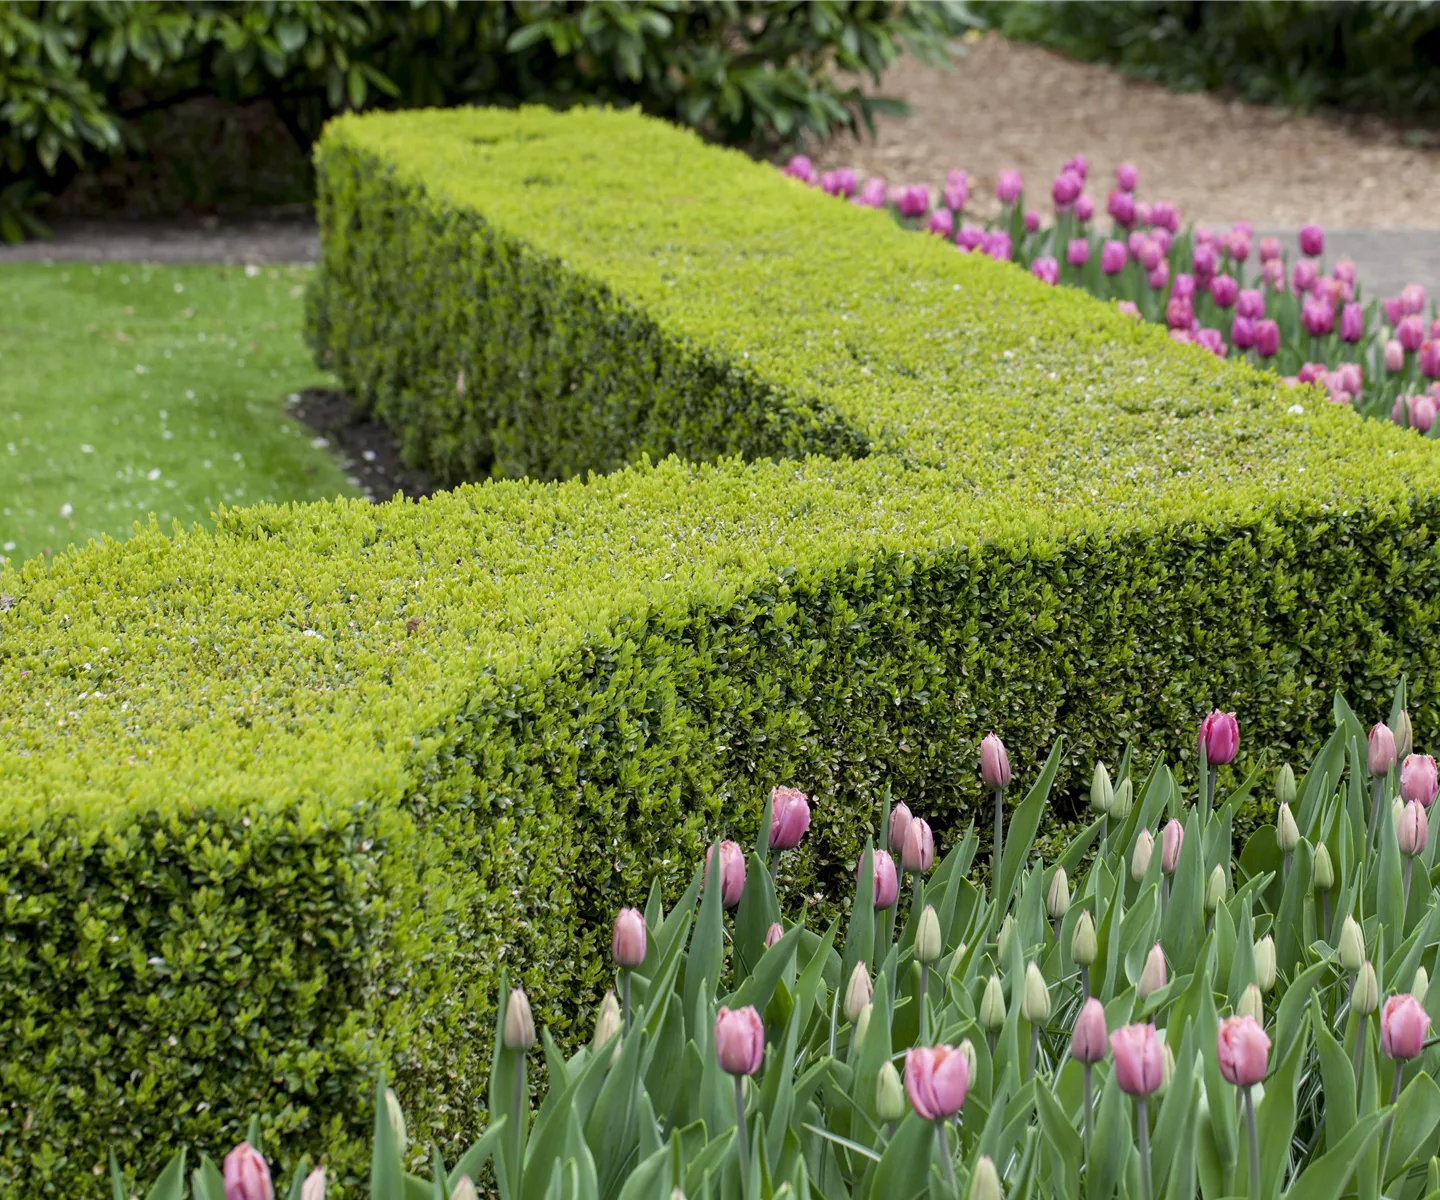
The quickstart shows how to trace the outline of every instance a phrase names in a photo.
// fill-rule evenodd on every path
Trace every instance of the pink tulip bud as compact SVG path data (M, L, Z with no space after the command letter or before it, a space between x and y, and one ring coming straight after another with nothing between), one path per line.
M1135 206L1136 212L1136 223L1140 226L1150 227L1153 223L1153 214L1151 205L1147 202L1141 201L1137 201Z
M1196 343L1216 356L1222 358L1228 357L1228 349L1219 330L1212 328L1202 328L1195 332L1195 339Z
M1154 269L1149 270L1146 277L1148 286L1154 291L1163 291L1169 283L1169 272L1168 263L1161 260Z
M1013 254L1011 238L1007 231L995 231L986 233L982 251L997 261L1010 261Z
M1254 1017L1246 1015L1228 1018L1220 1023L1217 1034L1217 1058L1222 1075L1227 1081L1240 1087L1248 1087L1263 1081L1268 1069L1268 1054L1272 1043Z
M857 202L865 206L877 209L881 209L885 207L887 200L887 191L885 179L877 177L868 178L857 197Z
M1232 321L1230 337L1231 342L1238 350L1248 350L1254 346L1256 337L1254 320L1238 314Z
M1208 280L1213 277L1217 269L1218 262L1214 247L1208 244L1201 244L1195 246L1192 252L1192 266L1195 273L1201 280Z
M1082 1063L1094 1063L1103 1060L1106 1053L1108 1038L1103 1004L1096 997L1090 997L1084 1004L1075 1022L1069 1052L1071 1057Z
M1279 259L1273 259L1262 263L1262 277L1267 287L1274 291L1282 293L1287 292L1284 263Z
M890 850L897 854L903 853L906 832L913 816L907 805L900 801L892 808L889 821L887 842Z
M1151 224L1164 229L1172 235L1177 233L1179 229L1178 215L1173 205L1162 201L1155 201L1151 207Z
M1334 310L1328 302L1307 299L1302 305L1302 322L1307 332L1312 336L1326 336L1334 329Z
M1306 362L1300 367L1297 378L1299 383L1311 383L1324 380L1326 372L1324 364Z
M1319 277L1318 270L1314 263L1308 260L1301 260L1295 264L1292 276L1292 284L1296 293L1303 293L1311 291L1316 285Z
M904 1069L905 1090L915 1111L922 1119L934 1121L947 1119L960 1111L964 1104L970 1081L969 1062L963 1050L943 1045L932 1047L913 1047L907 1051Z
M909 873L926 873L934 863L934 844L932 832L927 822L919 818L913 818L907 827L902 855L902 868Z
M1332 375L1340 389L1349 393L1352 397L1360 394L1363 387L1363 371L1360 364L1352 362L1342 362Z
M1394 735L1386 723L1378 722L1370 730L1368 740L1368 767L1371 775L1377 777L1385 775L1396 764L1397 755Z
M1424 342L1421 348L1418 361L1421 373L1428 379L1435 379L1440 378L1440 341L1431 341Z
M1071 206L1081 193L1084 182L1077 174L1067 170L1062 172L1052 181L1052 200L1057 211L1065 211Z
M792 787L778 786L772 789L771 823L769 835L769 847L782 851L792 849L799 844L810 824L811 814L808 799L804 793Z
M1403 314L1419 314L1424 311L1426 299L1426 291L1424 287L1416 282L1407 285L1402 289L1398 301L1399 311Z
M1415 352L1420 349L1425 339L1425 331L1423 321L1417 316L1411 315L1403 318L1395 328L1395 336L1405 352Z
M931 213L928 222L928 231L932 234L940 235L948 239L954 233L954 217L948 208L940 207Z
M1088 160L1082 152L1075 155L1063 164L1062 170L1074 173L1083 181L1088 177Z
M1019 198L1023 190L1023 180L1020 172L1013 170L1004 170L999 173L996 186L996 195L1002 204L1009 205L1015 203Z
M1164 828L1162 835L1162 873L1168 876L1173 875L1178 865L1184 838L1184 826L1176 819L1171 819Z
M763 1024L754 1006L748 1006L734 1011L722 1006L717 1015L714 1032L715 1051L721 1068L731 1076L746 1076L756 1074L763 1062L765 1040Z
M873 902L875 910L889 909L896 901L898 894L898 876L894 860L885 850L874 850L873 855ZM861 865L857 863L857 883Z
M1132 301L1120 301L1117 306L1117 310L1120 314L1138 323L1141 319L1141 315L1137 306Z
M796 155L790 159L781 174L798 179L808 184L814 184L818 178L810 159L803 155Z
M1195 340L1193 333L1189 329L1173 328L1168 331L1169 338L1177 343L1186 344L1193 344Z
M1235 262L1242 263L1249 258L1251 251L1251 244L1249 235L1233 230L1226 234L1223 240L1223 247L1225 254Z
M1136 987L1137 995L1142 1001L1153 993L1166 986L1168 979L1168 972L1163 950L1157 941L1148 954Z
M1147 272L1155 270L1164 261L1164 254L1158 242L1148 237L1142 242L1139 253L1139 260L1142 266Z
M614 922L612 937L612 958L621 968L632 969L640 967L645 961L647 949L647 931L643 915L633 907L621 908Z
M985 239L985 230L978 226L966 225L959 230L956 236L956 244L961 250L968 252L983 247Z
M1148 239L1144 232L1137 229L1130 232L1127 237L1126 244L1130 259L1140 261L1143 249Z
M1101 261L1101 271L1108 276L1115 276L1124 270L1128 258L1126 246L1121 242L1114 240L1108 240L1102 246Z
M275 1200L270 1173L264 1159L248 1142L241 1142L226 1155L223 1164L223 1183L225 1200Z
M1332 269L1332 273L1335 278L1353 287L1356 281L1356 266L1353 260L1346 258L1342 258L1335 263Z
M943 190L942 197L945 207L956 212L963 210L968 200L968 185L957 180L948 183Z
M1255 320L1263 317L1265 313L1265 304L1263 295L1258 289L1245 289L1238 292L1236 300L1236 314Z
M1225 765L1233 761L1238 749L1238 724L1235 714L1216 710L1207 716L1201 724L1198 737L1198 749L1210 766Z
M1434 424L1437 411L1437 400L1431 396L1422 394L1405 397L1408 408L1408 426L1422 434L1426 434Z
M300 1200L325 1200L326 1192L326 1172L324 1166L318 1166L307 1175L302 1185ZM458 1200L457 1193L452 1190L452 1200Z
M1192 274L1182 272L1176 275L1172 292L1172 296L1192 301L1196 290L1196 279Z
M1088 223L1094 217L1094 201L1087 193L1082 193L1076 200L1074 206L1074 212L1077 219L1082 223Z
M1259 257L1262 262L1266 262L1280 259L1282 255L1282 249L1279 239L1275 237L1265 237L1260 240L1259 247Z
M1362 339L1364 332L1364 319L1363 310L1360 304L1353 301L1345 304L1341 314L1340 329L1341 340L1348 343L1357 343Z
M1088 262L1090 251L1089 241L1085 238L1074 238L1069 240L1067 247L1067 263L1073 267L1082 267Z
M1152 1023L1128 1025L1110 1033L1110 1046L1114 1061L1114 1078L1121 1090L1130 1096L1148 1096L1158 1090L1163 1080L1164 1062L1163 1049Z
M1280 337L1278 324L1274 320L1266 319L1256 322L1255 333L1255 351L1262 358L1274 357L1278 352Z
M1034 234L1040 229L1040 217L1038 212L1034 210L1028 210L1024 213L1023 222L1026 234Z
M982 741L980 751L982 780L987 788L993 791L1006 789L1011 781L1011 771L1006 748L1002 740L996 734L990 733Z
M1386 1056L1399 1061L1407 1061L1421 1055L1431 1019L1417 999L1410 992L1399 995L1393 995L1386 1000L1381 1013L1381 1049Z
M729 840L720 842L720 866L721 896L723 907L730 908L738 904L743 893L746 879L746 870L744 853L737 843ZM705 880L708 884L708 872L714 849L713 845L706 853Z
M1052 286L1058 283L1059 275L1058 264L1055 258L1048 256L1035 259L1031 267L1031 274L1035 277Z
M766 949L770 948L780 941L784 934L784 930L782 926L779 922L772 923L767 931L764 941Z
M1324 242L1323 233L1319 226L1312 224L1308 224L1300 228L1299 235L1299 244L1302 253L1308 256L1315 257L1323 255Z
M1187 296L1173 292L1166 305L1166 324L1172 330L1189 330L1194 319L1193 308L1191 301Z
M1427 809L1434 803L1437 792L1437 763L1432 756L1412 753L1406 757L1401 769L1400 784L1400 794L1406 802L1416 801Z
M1136 220L1136 204L1132 194L1124 190L1110 192L1107 201L1107 212L1118 226L1128 229L1134 225Z
M1425 809L1418 801L1412 800L1407 803L1402 811L1396 830L1400 852L1405 856L1413 858L1424 851L1428 842L1428 822Z
M1210 291L1212 298L1217 306L1223 309L1228 309L1238 301L1239 289L1237 281L1231 276L1227 274L1221 274L1214 277L1210 283Z
M837 170L821 174L820 181L821 189L827 194L844 198L849 198L855 193L857 185L856 177L853 171L847 168Z
M1123 163L1115 167L1115 173L1117 185L1121 190L1127 193L1134 191L1138 184L1138 170L1133 164Z

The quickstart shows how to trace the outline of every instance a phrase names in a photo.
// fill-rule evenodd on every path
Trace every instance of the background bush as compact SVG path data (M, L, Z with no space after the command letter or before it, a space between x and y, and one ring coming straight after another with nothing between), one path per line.
M1250 100L1308 109L1325 106L1379 113L1405 123L1440 124L1440 4L1430 0L1356 2L1352 0L1259 0L1237 3L1191 0L1001 3L990 1L975 6L1007 36L1037 41L1082 59L1116 64L1131 74L1180 90L1231 90Z
M864 95L855 81L839 82L836 72L878 76L904 47L929 60L943 60L949 37L967 24L963 4L857 0L763 3L753 0L562 3L540 0L495 3L248 0L242 3L96 0L25 0L0 7L0 232L11 241L39 228L33 210L77 173L113 162L134 165L153 143L180 160L164 164L180 195L200 204L233 197L206 175L258 171L278 152L272 143L245 163L216 161L215 148L172 136L162 116L191 105L189 124L198 138L251 105L269 108L300 151L306 151L328 117L344 109L536 102L564 107L581 101L627 105L695 127L715 140L762 147L871 126L876 112L902 110L899 102ZM286 155L290 198L305 194L304 154ZM274 199L275 183L257 185L260 199Z

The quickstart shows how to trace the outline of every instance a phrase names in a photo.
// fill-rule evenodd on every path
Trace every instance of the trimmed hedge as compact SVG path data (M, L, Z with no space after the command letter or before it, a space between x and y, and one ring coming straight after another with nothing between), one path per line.
M16 1196L73 1195L113 1144L124 1162L153 1170L178 1139L222 1149L257 1109L283 1158L323 1146L341 1177L360 1163L368 1116L354 1101L364 1072L384 1063L421 1126L412 1135L450 1147L479 1124L489 1052L486 1014L503 965L522 978L552 1029L563 1031L606 986L608 916L658 869L677 883L715 831L751 832L769 785L789 780L817 797L814 833L786 886L814 897L817 921L830 911L887 786L953 839L980 799L975 742L998 729L1023 781L1058 735L1069 747L1058 795L1078 796L1096 756L1114 757L1123 738L1187 761L1195 714L1213 704L1239 710L1244 747L1319 745L1337 687L1364 713L1382 711L1403 669L1421 742L1434 730L1440 471L1432 445L1121 320L1104 306L795 186L770 169L638 116L521 110L346 118L330 126L318 158L324 255L311 306L314 341L420 462L454 480L473 472L562 477L629 464L585 480L468 485L426 501L231 509L212 534L149 531L0 574L0 695L0 870L6 914L0 953L0 1182Z

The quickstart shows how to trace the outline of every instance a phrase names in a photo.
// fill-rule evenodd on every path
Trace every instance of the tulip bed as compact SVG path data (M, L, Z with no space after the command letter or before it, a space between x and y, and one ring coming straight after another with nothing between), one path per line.
M1053 220L1045 225L1038 210L1027 207L1020 172L1001 171L994 190L1001 207L998 219L982 222L965 218L971 183L966 170L951 170L943 187L889 186L879 177L860 183L852 170L817 172L805 155L791 159L783 173L857 206L889 211L901 225L953 241L960 251L1018 263L1044 282L1084 288L1132 318L1164 323L1173 339L1280 371L1290 385L1320 383L1331 401L1429 435L1440 403L1440 315L1420 284L1408 284L1398 296L1366 301L1352 262L1342 257L1323 270L1324 232L1316 225L1302 228L1294 260L1276 237L1262 238L1256 248L1251 224L1243 221L1220 233L1200 224L1182 231L1174 205L1137 199L1138 169L1120 164L1102 217L1086 188L1089 165L1082 154L1066 161L1052 183Z
M233 1143L256 1108L275 1158L320 1150L340 1182L357 1173L370 1116L353 1098L382 1067L417 1115L414 1136L456 1158L484 1113L495 986L506 969L567 1051L607 985L604 923L652 877L673 901L710 837L754 822L770 780L789 779L816 799L816 820L782 887L819 925L839 910L886 788L953 839L990 800L973 776L972 738L994 727L1025 762L1061 737L1056 812L1076 821L1078 781L1126 740L1183 768L1193 753L1173 731L1212 703L1240 711L1254 744L1296 758L1328 732L1334 689L1375 710L1408 671L1420 730L1440 722L1432 684L1440 668L1440 467L1428 442L1322 403L1297 414L1273 376L1195 352L1081 294L900 230L777 177L774 170L637 115L519 110L346 118L328 132L319 157L324 258L309 309L317 348L439 478L524 474L411 502L260 506L220 513L213 533L139 533L0 574L0 892L5 904L0 1190L27 1199L91 1188L107 1147L148 1175L184 1140L213 1151ZM1057 824L1037 844L1052 859L1072 828Z
M599 1005L590 1044L567 1057L547 1031L548 1094L533 1114L524 1083L538 1040L527 993L502 986L489 1079L489 1128L449 1163L439 1147L410 1146L399 1097L378 1084L369 1183L371 1200L475 1200L477 1181L505 1199L644 1200L665 1197L934 1200L1170 1198L1328 1200L1349 1196L1419 1200L1440 1194L1439 986L1430 987L1440 929L1440 868L1427 820L1438 790L1435 759L1410 752L1411 725L1397 695L1390 719L1366 732L1343 699L1334 703L1335 728L1299 784L1288 764L1273 773L1277 823L1256 830L1232 858L1235 818L1255 803L1259 771L1233 789L1214 788L1215 770L1235 759L1240 733L1234 714L1212 713L1197 738L1203 776L1192 793L1163 759L1144 766L1127 752L1112 774L1095 764L1089 822L1051 857L1036 853L1035 832L1056 819L1050 800L1062 752L1013 775L1005 745L992 734L981 748L981 776L1004 820L1002 861L987 887L973 869L978 843L972 826L939 855L928 821L887 800L874 805L847 916L811 926L805 905L780 890L811 819L807 796L777 787L748 854L733 840L715 845L668 912L657 882L642 912L627 907L615 918L610 947L615 986ZM249 1140L195 1171L196 1200L269 1200L274 1180L254 1125ZM293 1167L293 1200L322 1200L327 1172L304 1159ZM185 1154L177 1155L152 1200L180 1200ZM115 1163L116 1198L129 1194Z

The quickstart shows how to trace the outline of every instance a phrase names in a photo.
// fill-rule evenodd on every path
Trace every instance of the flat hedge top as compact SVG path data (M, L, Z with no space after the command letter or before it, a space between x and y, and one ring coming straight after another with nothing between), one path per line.
M894 228L886 218L821 196L741 157L655 122L610 112L470 111L344 118L328 130L421 184L436 203L472 207L499 229L608 287L682 335L718 347L762 376L804 391L869 433L877 451L864 460L640 464L589 482L484 484L415 503L340 502L225 511L214 534L148 531L0 573L0 592L15 597L0 626L0 824L73 807L103 819L157 803L265 804L309 797L317 822L332 803L401 792L421 744L461 713L529 692L579 645L749 594L776 596L775 620L786 620L785 594L809 579L864 569L873 556L997 553L1026 559L1074 542L1232 522L1263 527L1286 515L1399 506L1440 491L1434 445L1301 392L1127 322L1082 293L1047 288L1015 269Z

